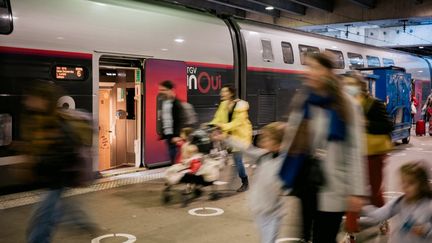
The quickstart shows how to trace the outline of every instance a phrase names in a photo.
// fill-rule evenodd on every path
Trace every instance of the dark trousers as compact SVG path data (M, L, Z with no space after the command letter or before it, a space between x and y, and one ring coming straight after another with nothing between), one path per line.
M316 214L313 229L313 243L337 243L336 238L340 228L340 226L344 212L326 212L318 211Z
M175 164L178 151L176 144L171 142L173 136L166 136L166 138L165 138L168 148L169 156L171 163L171 164Z
M384 202L382 190L382 178L384 162L386 155L384 154L382 155L371 155L367 157L368 161L369 175L369 180L371 188L372 195L371 198L371 204L377 207L382 207L384 204Z
M307 242L313 239L313 243L331 243L336 242L336 237L339 230L342 219L344 212L326 212L318 211L317 193L311 192L306 192L298 196L301 201L302 210L303 226L302 232L303 236L302 238Z

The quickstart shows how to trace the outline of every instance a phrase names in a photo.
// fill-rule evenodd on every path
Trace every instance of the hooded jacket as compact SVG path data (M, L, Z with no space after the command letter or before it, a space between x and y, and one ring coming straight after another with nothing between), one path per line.
M229 133L232 137L242 142L247 144L251 144L252 138L252 126L248 115L249 105L247 101L241 100L237 100L233 112L231 121L229 123L229 112L228 101L222 101L219 106L215 114L214 119L209 124L214 124L219 126L225 133Z

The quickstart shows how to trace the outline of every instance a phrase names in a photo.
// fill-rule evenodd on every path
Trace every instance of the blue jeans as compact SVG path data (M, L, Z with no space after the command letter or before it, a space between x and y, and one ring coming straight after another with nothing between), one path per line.
M279 231L281 219L281 216L280 216L276 214L260 214L256 216L256 222L258 225L260 231L260 235L261 243L275 243L277 239Z
M233 157L238 174L240 178L244 178L247 177L247 176L243 162L242 157L242 153L237 151L235 152L233 152Z
M166 141L168 148L169 155L171 163L171 164L175 164L178 151L176 144L171 142L173 136L168 136L166 139Z
M63 190L62 188L58 189L49 190L46 196L38 205L36 209L31 218L27 236L27 243L47 243L51 242L51 236L54 229L58 220L58 214L57 210L59 201L61 197Z
M82 229L93 230L97 227L88 220L87 215L78 207L80 206L75 203L64 201L60 198L65 188L61 188L49 190L46 196L38 205L30 221L27 236L27 243L47 243L51 242L52 233L63 217L62 222L68 223L72 223L79 226Z

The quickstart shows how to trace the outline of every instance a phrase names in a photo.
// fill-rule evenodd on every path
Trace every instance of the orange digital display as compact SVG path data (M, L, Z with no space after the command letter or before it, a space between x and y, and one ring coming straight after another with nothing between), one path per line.
M85 79L85 75L84 68L82 67L61 66L56 66L55 69L55 76L57 80L83 80Z

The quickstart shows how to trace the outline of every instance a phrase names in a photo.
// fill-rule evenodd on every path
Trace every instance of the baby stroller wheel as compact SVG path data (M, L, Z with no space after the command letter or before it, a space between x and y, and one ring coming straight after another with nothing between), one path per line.
M168 192L164 191L162 197L162 202L163 204L167 204L171 202L172 198L172 197Z
M220 194L216 192L212 192L211 194L210 192L209 199L209 200L213 201L217 200L221 198L221 195Z
M182 193L181 197L182 201L181 199L182 203L181 201L181 207L183 207L183 208L188 206L190 199L188 194L184 193Z

